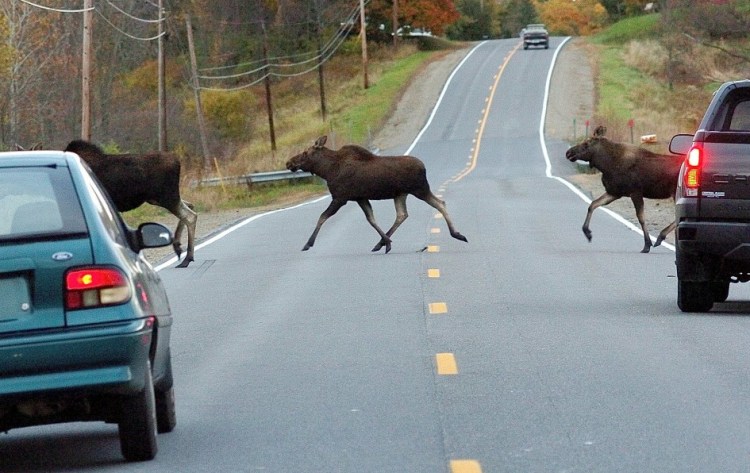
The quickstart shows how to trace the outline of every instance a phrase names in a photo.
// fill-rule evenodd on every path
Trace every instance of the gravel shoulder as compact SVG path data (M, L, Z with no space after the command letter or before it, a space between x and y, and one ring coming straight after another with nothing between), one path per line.
M595 105L595 93L594 80L596 67L595 56L583 40L575 38L567 43L560 53L551 79L552 83L545 124L545 135L571 142L583 138L585 121L593 116ZM447 52L427 64L412 80L405 90L384 126L373 136L371 146L380 149L406 149L427 121L446 81L456 66L470 50L471 46ZM198 216L196 239L198 243L240 221L257 214L299 203L311 197L307 195L292 197L269 206L210 212L201 212ZM658 201L646 200L645 216L649 230L653 236L674 218L674 207L672 201ZM599 173L591 173L571 168L570 175L561 176L579 187L593 199L604 193ZM620 199L607 206L638 226L632 202L628 199ZM161 261L173 255L170 247L146 251L146 256L153 262ZM177 219L162 222L174 229ZM565 160L565 156L550 156L554 160ZM582 207L581 220L582 224L586 213ZM673 234L666 240L673 243ZM639 246L634 238L634 248Z

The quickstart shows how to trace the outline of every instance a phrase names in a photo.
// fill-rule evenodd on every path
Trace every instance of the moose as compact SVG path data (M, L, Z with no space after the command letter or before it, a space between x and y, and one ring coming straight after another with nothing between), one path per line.
M637 218L644 234L644 246L640 253L648 253L652 245L646 226L644 216L644 198L653 199L661 199L674 198L680 169L685 156L658 154L634 145L613 142L604 137L607 128L599 126L591 137L567 150L566 157L571 163L577 160L587 162L602 173L601 180L606 192L590 203L582 229L585 236L591 242L592 236L589 226L593 211L600 206L609 204L622 197L629 196L635 207ZM653 246L659 246L666 237L677 225L672 222L662 230Z
M294 172L300 170L307 171L322 178L326 181L332 200L328 207L321 213L315 229L302 250L307 251L312 247L323 223L349 201L356 201L363 211L369 224L377 231L381 238L372 251L377 252L385 245L385 254L391 250L391 236L408 216L406 205L406 199L410 194L424 201L442 214L452 237L467 243L466 238L456 230L446 210L445 203L432 193L426 177L426 169L422 161L413 156L378 156L359 146L353 145L346 145L335 151L325 147L327 136L321 136L315 141L314 145L289 159L286 164L287 169ZM386 233L376 223L370 200L389 200L394 199L396 214L396 220Z
M180 161L173 153L153 152L142 154L107 154L98 146L84 140L74 140L67 145L64 151L73 152L82 158L89 166L108 192L118 210L124 212L137 208L146 202L166 209L179 219L174 237L173 248L179 260L182 253L181 240L182 231L186 226L188 235L187 251L184 259L176 266L181 268L186 267L194 260L194 244L197 216L191 204L183 200L180 195Z

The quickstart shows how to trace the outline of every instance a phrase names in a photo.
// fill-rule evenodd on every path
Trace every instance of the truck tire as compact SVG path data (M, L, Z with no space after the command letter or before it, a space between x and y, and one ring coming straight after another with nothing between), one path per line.
M728 297L729 293L730 281L716 281L711 283L712 290L713 294L713 298L714 302L725 302Z
M677 297L678 307L684 312L707 312L712 308L714 301L714 293L712 283L708 281L683 281L678 278L678 299Z
M122 404L122 409L118 423L121 451L126 461L143 461L152 460L157 454L157 433L156 404L150 362L147 362L144 389L136 395L126 397Z

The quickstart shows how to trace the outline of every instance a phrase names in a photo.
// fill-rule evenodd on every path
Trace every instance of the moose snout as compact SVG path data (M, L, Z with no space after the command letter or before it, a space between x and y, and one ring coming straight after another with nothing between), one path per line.
M566 151L566 158L570 161L576 161L575 153L572 147Z
M295 163L293 159L291 159L287 161L286 166L287 169L293 172L296 172L299 168L297 164Z

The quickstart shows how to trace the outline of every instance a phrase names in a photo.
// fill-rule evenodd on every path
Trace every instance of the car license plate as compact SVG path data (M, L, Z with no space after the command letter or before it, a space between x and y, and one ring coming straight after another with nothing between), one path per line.
M22 275L14 275L12 276L0 276L0 323L15 320L18 316L28 315L31 311L31 300L29 287L27 278ZM0 324L0 331L2 327Z

